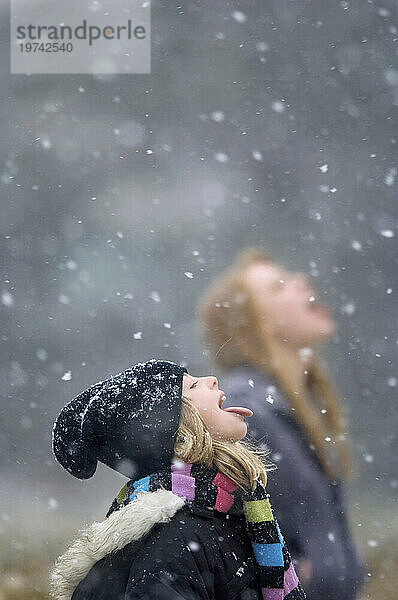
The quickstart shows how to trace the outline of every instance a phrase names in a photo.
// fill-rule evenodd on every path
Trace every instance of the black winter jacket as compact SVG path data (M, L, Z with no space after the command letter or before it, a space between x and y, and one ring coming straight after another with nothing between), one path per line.
M222 382L228 400L225 405L243 405L253 410L254 416L247 420L250 435L259 443L264 442L272 451L271 458L277 466L277 470L268 474L267 490L270 494L273 507L291 555L293 559L309 558L313 566L313 576L309 583L302 583L310 600L353 600L362 584L364 570L347 523L347 511L342 482L331 483L327 478L314 452L309 446L308 440L293 417L288 402L275 381L251 367L236 367Z
M113 513L105 521L91 525L59 560L52 577L53 597L61 600L262 600L260 585L257 580L258 570L250 542L247 538L244 515L226 514L194 505L166 490L159 490L144 495L134 502ZM286 598L295 600L297 591L293 590Z

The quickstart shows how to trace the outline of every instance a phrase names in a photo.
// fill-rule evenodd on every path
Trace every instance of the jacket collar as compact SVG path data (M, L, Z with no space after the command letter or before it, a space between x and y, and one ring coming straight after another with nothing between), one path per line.
M95 522L85 528L80 532L80 536L71 544L66 552L58 558L50 577L51 591L50 596L55 600L71 600L74 591L78 585L86 576L94 564L109 554L118 551L133 541L137 541L146 535L155 524L169 521L185 503L185 499L178 496L170 491L160 489L154 492L140 494L136 499L113 513L102 522Z

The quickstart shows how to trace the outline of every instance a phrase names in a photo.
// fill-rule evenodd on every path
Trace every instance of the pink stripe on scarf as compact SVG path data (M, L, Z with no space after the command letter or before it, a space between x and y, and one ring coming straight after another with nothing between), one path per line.
M284 590L280 588L262 588L262 592L263 600L283 600L284 596Z
M293 563L291 563L288 568L284 575L284 594L286 595L290 593L298 584L298 579L294 568Z
M177 463L172 465L172 473L171 477L172 485L172 492L180 497L185 497L188 501L193 501L195 497L195 479L190 476L192 465L184 463Z
M214 478L213 480L213 484L220 488L221 488L227 492L232 492L236 490L238 486L238 485L225 475L220 472L218 472Z

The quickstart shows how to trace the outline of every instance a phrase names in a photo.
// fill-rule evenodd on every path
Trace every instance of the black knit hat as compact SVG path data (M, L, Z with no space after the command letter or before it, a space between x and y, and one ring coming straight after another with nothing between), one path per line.
M153 359L145 363L139 363L117 375L95 384L80 394L63 408L54 425L53 432L53 451L58 461L69 473L80 479L88 479L94 474L98 460L130 478L139 478L170 465L172 459L175 441L173 437L178 428L181 410L182 382L185 368L172 362Z

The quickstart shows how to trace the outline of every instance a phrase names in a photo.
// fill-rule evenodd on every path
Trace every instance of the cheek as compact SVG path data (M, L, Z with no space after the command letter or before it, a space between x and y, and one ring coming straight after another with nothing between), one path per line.
M284 316L285 311L282 307L282 313L281 310L281 303L276 301L276 299L272 298L259 298L255 305L256 314L260 322L262 327L271 332L275 325L277 325L280 318Z
M208 428L209 429L212 424L217 421L217 415L218 409L215 408L214 405L208 404L202 401L195 406L199 410L200 415Z
M275 309L274 314L274 323L289 329L297 327L302 319L305 317L302 304L301 306L295 299L289 298L282 298Z

